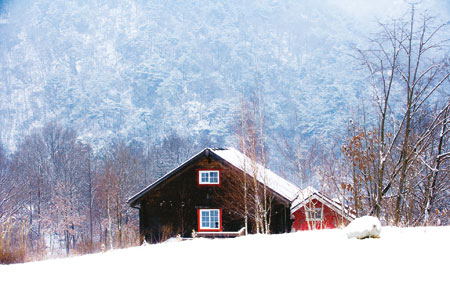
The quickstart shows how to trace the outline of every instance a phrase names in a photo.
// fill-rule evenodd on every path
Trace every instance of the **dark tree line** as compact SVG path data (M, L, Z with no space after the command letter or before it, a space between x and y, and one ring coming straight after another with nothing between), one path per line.
M37 256L95 252L103 249L118 248L134 245L138 242L138 224L137 213L127 205L126 201L129 197L190 156L197 150L197 145L188 138L183 137L174 132L169 133L158 145L146 145L139 143L129 143L124 140L115 140L97 151L93 150L89 142L83 141L73 129L61 126L55 122L51 122L22 139L15 152L7 155L4 148L0 148L0 220L2 235L7 231L12 233L8 238L8 246L13 252L19 247L25 247L28 256Z

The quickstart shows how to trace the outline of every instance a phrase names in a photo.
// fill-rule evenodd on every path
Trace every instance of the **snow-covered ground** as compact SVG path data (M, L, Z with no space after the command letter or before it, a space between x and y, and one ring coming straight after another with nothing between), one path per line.
M348 239L344 230L328 230L267 236L255 235L233 239L210 240L206 239L151 245L65 259L60 259L16 265L0 266L0 299L234 299L436 299L449 299L448 285L450 281L450 227L393 228L383 227L380 239Z

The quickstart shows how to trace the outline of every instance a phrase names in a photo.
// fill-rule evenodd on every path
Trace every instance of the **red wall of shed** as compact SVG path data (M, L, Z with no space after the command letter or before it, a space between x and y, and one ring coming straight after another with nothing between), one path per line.
M293 214L295 218L292 227L292 231L300 231L312 229L331 229L339 227L342 222L342 219L340 215L316 199L313 199L311 202L299 209ZM310 221L310 226L308 226L308 222L306 219L305 206L311 207L310 206L312 202L314 208L320 208L323 206L323 221Z

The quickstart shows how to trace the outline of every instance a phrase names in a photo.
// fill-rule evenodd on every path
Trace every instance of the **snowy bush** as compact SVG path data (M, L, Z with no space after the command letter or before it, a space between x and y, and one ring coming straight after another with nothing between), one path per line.
M346 232L348 238L355 238L362 239L370 237L371 238L379 238L381 231L381 224L378 218L371 216L362 216L364 217L357 218L353 221L345 228Z

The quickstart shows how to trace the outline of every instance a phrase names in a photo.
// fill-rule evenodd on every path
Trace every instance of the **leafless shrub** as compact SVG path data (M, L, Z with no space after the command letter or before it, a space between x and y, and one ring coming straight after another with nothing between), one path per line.
M26 224L24 223L17 225L15 224L13 219L8 219L4 223L0 225L0 264L6 264L21 263L25 262L27 257L26 252L27 249L26 244Z

